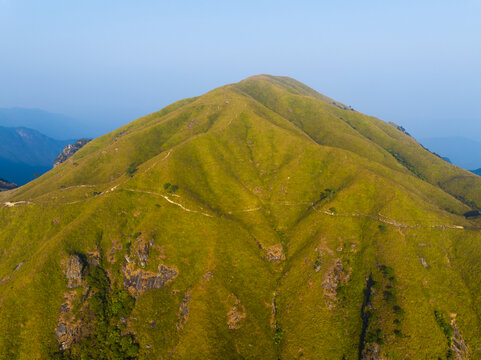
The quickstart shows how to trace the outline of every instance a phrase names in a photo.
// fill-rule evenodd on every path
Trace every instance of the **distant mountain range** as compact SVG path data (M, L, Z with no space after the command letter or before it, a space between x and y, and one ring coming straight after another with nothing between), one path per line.
M435 152L444 157L447 157L453 164L468 170L478 169L481 168L481 142L469 138L453 136L454 137L447 137L425 138L420 140L421 143L430 150Z
M66 145L73 142L72 140L57 140L49 137L35 130L23 127L12 128L0 126L0 177L17 184L22 185L51 169L56 158Z
M78 137L88 135L80 133L84 127L78 120L65 115L52 113L39 109L17 108L0 108L0 126L11 127L16 127L20 126L38 130L40 132L50 137L58 139L65 139Z
M480 176L481 176L481 168L474 170L471 171L474 173Z
M8 181L4 179L0 178L0 191L4 191L13 189L17 187L17 185Z

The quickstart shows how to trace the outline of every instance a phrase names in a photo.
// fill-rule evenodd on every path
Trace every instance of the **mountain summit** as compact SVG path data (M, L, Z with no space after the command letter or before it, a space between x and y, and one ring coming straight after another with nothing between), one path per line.
M2 252L0 272L0 358L189 359L358 359L481 358L481 236L479 219L463 217L464 213L481 208L481 177L451 165L425 148L397 127L358 112L319 93L291 78L262 75L216 89L199 97L182 100L86 144L67 161L23 187L0 194L0 248Z

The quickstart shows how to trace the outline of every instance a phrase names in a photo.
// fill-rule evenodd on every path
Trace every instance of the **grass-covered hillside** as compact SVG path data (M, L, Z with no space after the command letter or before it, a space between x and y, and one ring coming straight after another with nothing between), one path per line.
M290 78L261 75L214 90L200 97L182 100L90 142L66 162L23 187L0 194L0 359L460 359L481 359L481 223L474 217L465 218L464 213L481 208L481 177L451 165L425 149L397 127L354 111Z

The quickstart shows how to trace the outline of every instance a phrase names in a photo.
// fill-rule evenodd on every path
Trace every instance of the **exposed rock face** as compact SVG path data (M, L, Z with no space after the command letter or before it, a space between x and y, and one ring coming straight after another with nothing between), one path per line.
M8 182L8 181L1 178L0 179L0 191L5 191L13 189L17 187L17 185L13 183Z
M278 244L264 249L266 252L266 260L271 261L278 261L285 260L285 254L284 256L283 248L281 244Z
M362 360L377 360L381 359L380 348L379 344L374 343L370 343L368 344L367 344L362 355Z
M134 249L133 247L134 254L137 258L141 267L145 267L147 261L149 257L149 249L153 244L146 241L143 235L140 235L136 240L134 244Z
M97 250L90 252L87 253L87 260L90 265L95 266L99 266L101 261L101 256L99 251Z
M420 261L423 266L427 269L428 267L428 265L426 261L423 257L420 257Z
M68 288L73 288L78 287L82 285L82 273L84 266L83 262L78 255L69 255L68 259L64 260L62 264L65 270L65 275L68 280Z
M54 162L54 167L55 167L64 162L73 155L90 141L90 139L78 139L74 144L70 144L64 147L63 151L59 154Z
M70 348L72 344L80 339L82 335L82 325L81 321L76 319L74 314L71 311L72 307L72 303L76 296L76 291L69 291L64 294L65 302L61 305L60 312L55 332L60 350L65 350Z
M235 303L228 313L227 316L227 324L229 329L234 330L238 329L240 328L242 324L242 320L246 318L246 312L244 306L240 304L239 298L235 297Z
M470 352L456 325L456 321L454 318L451 323L451 325L453 329L453 336L452 340L451 349L453 353L453 358L457 360L466 360L470 358Z
M326 304L329 309L332 309L337 301L337 290L339 285L344 284L349 280L350 276L350 271L346 272L343 266L341 259L336 259L334 264L328 272L326 273L324 281L322 285L324 296L326 299Z
M192 294L193 293L189 290L184 297L179 307L178 320L177 328L179 329L183 329L188 319L189 315L189 305Z
M132 295L136 295L146 290L160 288L175 279L178 275L178 270L172 266L167 266L163 264L159 265L157 273L143 270L138 268L133 263L129 263L123 268L124 276L124 282L125 286Z

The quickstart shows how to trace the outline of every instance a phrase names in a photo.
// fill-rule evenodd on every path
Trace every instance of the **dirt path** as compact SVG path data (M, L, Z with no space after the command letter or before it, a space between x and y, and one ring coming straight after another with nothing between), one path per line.
M400 228L431 228L463 230L465 226L448 224L437 224L429 225L415 224L411 225L403 223L399 220L393 219L381 214L374 215L358 213L346 214L335 213L328 210L321 210L314 207L312 208L317 212L329 216L335 217L354 218L366 217L379 222ZM101 193L96 196L101 196L112 192L121 190L125 191L152 195L157 196L162 198L171 204L177 206L186 212L194 213L209 217L214 217L214 215L201 211L195 210L188 208L182 204L173 200L168 196L157 192L145 190L126 188L118 188L119 186L124 184L127 180ZM302 206L307 205L312 206L313 204L309 202L273 202L268 205L281 206ZM254 208L236 209L227 211L227 214L242 213L259 211L263 209L262 205ZM16 202L7 202L3 203L3 207L14 207L20 205L38 205L29 201L18 201ZM78 204L92 199L91 196L90 198L59 204L54 204L57 206ZM70 187L68 188L83 187L91 187L94 185L79 185ZM165 160L170 154L170 150L168 154L161 160ZM181 197L178 195L171 195L179 198ZM414 221L412 220L403 220L406 221Z
M168 202L179 207L183 210L187 212L196 213L209 217L214 217L213 215L199 211L187 208L181 204L174 201L167 196L160 193L149 191L140 190L134 189L127 189L123 188L125 189L119 189L122 190L132 192L147 194L153 195L161 197L167 201Z
M445 224L425 225L418 224L412 225L405 224L401 223L397 220L392 219L380 214L377 216L366 214L359 213L347 214L342 214L334 213L330 211L326 210L319 210L314 208L315 211L325 214L329 216L338 217L367 217L373 220L380 222L400 228L447 228L460 230L464 230L464 226L458 225Z

